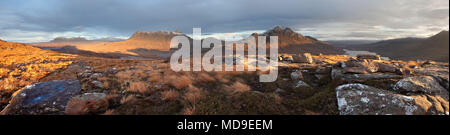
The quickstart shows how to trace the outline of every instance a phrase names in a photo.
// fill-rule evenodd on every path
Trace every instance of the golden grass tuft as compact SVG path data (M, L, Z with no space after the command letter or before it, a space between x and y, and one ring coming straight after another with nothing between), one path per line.
M201 73L200 73L197 75L196 82L203 83L211 82L215 82L216 80L215 78L210 76L209 74L203 72Z
M239 93L251 91L251 88L247 85L238 81L234 82L231 86L225 86L225 90L226 90L232 93Z
M186 76L182 76L170 75L165 78L166 85L167 84L168 84L178 89L182 89L187 87L192 84L192 80L188 77Z
M170 101L176 100L180 95L178 91L172 90L167 90L169 91L165 91L161 92L161 97L163 100Z
M130 92L138 93L143 94L145 94L149 93L148 85L149 87L148 83L141 81L137 81L139 82L131 82L129 87L128 90Z

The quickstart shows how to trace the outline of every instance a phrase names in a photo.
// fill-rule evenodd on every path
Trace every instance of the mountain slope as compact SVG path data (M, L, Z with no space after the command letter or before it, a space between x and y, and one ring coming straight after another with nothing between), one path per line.
M432 60L444 62L449 62L449 31L443 31L431 37L425 39L421 38L406 38L387 40L365 45L349 45L344 48L355 50L362 50L374 52L383 56L389 57L393 59L408 60L415 60L419 59L424 60Z
M124 41L107 43L105 44L101 44L93 46L83 46L78 49L80 49L92 51L97 52L118 52L128 54L136 54L130 51L132 50L143 49L161 51L169 51L170 49L170 42L173 37L180 35L185 35L178 32L161 31L151 32L143 32L137 31L139 32L134 33L130 38Z

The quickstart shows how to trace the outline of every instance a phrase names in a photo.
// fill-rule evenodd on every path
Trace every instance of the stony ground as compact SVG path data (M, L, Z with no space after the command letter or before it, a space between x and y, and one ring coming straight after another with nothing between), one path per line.
M3 109L2 114L61 114L78 115L159 114L191 115L200 114L302 114L313 115L326 114L330 115L377 114L448 114L449 109L448 96L448 63L439 63L428 61L385 61L373 56L350 57L339 55L326 55L312 56L303 54L299 56L283 56L280 63L278 80L270 83L262 83L258 81L260 72L172 72L166 60L124 60L118 59L78 56L72 59L72 63L61 70L53 70L40 78L33 84L16 91L12 96L9 105Z

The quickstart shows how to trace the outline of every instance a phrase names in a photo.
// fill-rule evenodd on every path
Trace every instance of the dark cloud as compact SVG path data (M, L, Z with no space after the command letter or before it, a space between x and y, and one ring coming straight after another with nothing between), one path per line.
M335 30L334 33L353 30L359 31L376 26L381 26L386 29L419 29L430 30L428 27L439 28L448 28L448 0L399 0L395 1L389 0L271 0L156 0L149 1L145 0L72 0L68 1L54 0L41 1L37 0L1 0L0 23L1 35L8 35L7 31L39 32L50 33L65 33L70 32L89 33L93 35L112 36L128 36L138 30L148 31L159 30L180 30L186 33L191 33L193 27L201 27L204 33L218 33L268 29L276 25L289 26L296 30L307 29L315 29L314 34L324 36L338 36L331 34L326 34L327 30ZM350 36L354 34L345 33L340 36ZM340 29L330 28L338 25ZM365 32L360 35L370 35Z

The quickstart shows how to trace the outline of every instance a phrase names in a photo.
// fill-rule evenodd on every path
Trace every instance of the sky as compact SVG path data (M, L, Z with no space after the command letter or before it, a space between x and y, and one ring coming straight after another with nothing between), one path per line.
M302 34L312 36L321 40L380 40L407 37L427 37L449 28L449 0L444 0L0 0L0 39L10 41L30 43L31 42L45 42L57 37L84 37L88 39L97 39L109 37L122 38L126 39L136 31L178 30L187 34L191 34L194 27L202 28L202 34L223 39L245 37L254 32L263 32L276 26L282 26L289 27Z

